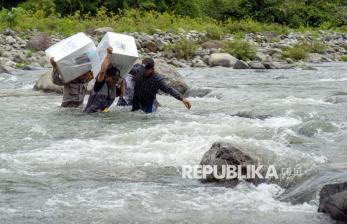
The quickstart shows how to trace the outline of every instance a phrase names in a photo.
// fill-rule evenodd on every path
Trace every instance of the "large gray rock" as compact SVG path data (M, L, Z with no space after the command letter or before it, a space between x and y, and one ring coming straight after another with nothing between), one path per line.
M146 40L142 42L141 46L146 49L149 51L147 52L156 52L158 51L158 47L157 47L156 43L151 40Z
M40 32L41 33L37 33L35 36L31 37L27 43L27 47L39 51L43 51L47 49L50 45L52 40L49 34L48 33Z
M51 75L52 71L48 71L39 78L39 79L35 84L33 89L37 91L42 90L40 91L48 92L52 92L62 94L63 92L63 86L59 86L54 84L52 81Z
M186 94L188 90L188 86L187 85L181 76L177 71L174 66L168 64L162 60L158 59L155 59L155 70L167 80L169 85L174 88L182 94L184 95Z
M321 55L317 53L310 53L306 61L310 63L322 63L322 55Z
M204 155L199 165L204 165L217 166L218 171L221 172L221 167L224 165L233 165L237 166L240 165L244 167L248 165L257 165L257 161L242 151L245 151L238 146L225 142L215 142L212 146ZM206 179L202 180L204 182L217 182L229 185L229 186L233 186L240 181L237 179L216 179L214 175L211 174L206 176ZM255 182L259 180L251 179L247 181ZM245 170L242 168L242 174L245 174Z
M264 65L260 62L255 61L251 61L250 63L249 61L249 65L251 69L266 69Z
M274 62L263 62L264 67L267 69L290 69L295 67L295 65L286 63Z
M6 43L11 45L17 42L16 41L12 36L6 36L5 41L6 39Z
M209 61L209 65L213 67L213 66L217 66L232 67L235 65L238 60L238 59L227 53L214 53L210 55Z
M250 68L248 64L245 62L241 60L238 60L235 64L233 68L236 69L249 69Z
M257 52L256 55L256 60L262 62L270 62L272 61L272 57L269 55L265 54L261 52Z
M325 185L322 189L320 193L319 206L319 212L323 212L328 214L332 217L331 218L338 221L347 222L347 182L343 182L345 183L333 184Z
M198 58L194 59L192 61L192 67L207 67L207 66L204 62L204 61Z

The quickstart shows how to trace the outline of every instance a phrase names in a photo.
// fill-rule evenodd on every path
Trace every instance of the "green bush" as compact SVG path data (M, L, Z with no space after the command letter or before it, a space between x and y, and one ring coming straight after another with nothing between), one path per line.
M225 42L224 49L227 53L229 53L235 57L241 60L252 60L255 58L256 54L256 49L253 45L246 41L237 39L236 40Z
M294 46L289 48L284 49L282 53L282 57L285 58L290 58L297 61L300 60L306 59L308 57L308 53L309 53L306 48L302 47L303 46L298 44Z
M37 11L41 10L44 14L45 17L55 14L56 8L55 2L51 0L28 0L23 3L19 4L19 6L27 11L33 12L34 13Z
M168 54L174 54L177 59L184 59L188 60L191 59L198 47L197 43L189 41L185 39L183 39L173 44L167 45L165 48L165 53Z
M287 48L283 50L282 56L285 58L290 58L296 60L301 60L306 59L309 53L320 53L320 54L325 52L327 48L327 45L323 43L316 41L312 41L314 42L300 42L296 44L291 48Z
M222 30L222 26L218 25L213 26L211 25L206 28L206 38L210 40L218 40L222 39L225 34L223 28Z
M328 46L325 44L321 42L315 41L314 41L309 44L310 52L313 53L320 53L320 54L324 53L327 49Z
M18 8L6 9L3 8L0 13L0 19L2 27L7 27L14 28L18 23L19 25L19 21L21 21L21 17L23 13L23 9L22 8Z
M341 56L340 60L344 62L347 62L347 55L343 55L345 56Z

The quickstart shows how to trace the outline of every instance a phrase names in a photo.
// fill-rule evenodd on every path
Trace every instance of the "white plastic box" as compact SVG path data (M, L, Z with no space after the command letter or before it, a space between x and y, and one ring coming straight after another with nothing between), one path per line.
M124 78L128 73L138 58L138 53L136 45L135 40L132 36L121 34L111 32L107 32L103 38L98 45L96 52L96 56L93 60L93 71L95 76L99 73L102 64L107 53L107 49L110 45L113 49L113 53L110 59L110 64L115 65L120 71L121 76Z
M49 58L54 57L54 59L57 64L58 69L61 75L62 80L66 83L71 81L77 78L87 72L92 70L92 60L95 54L96 47L92 39L88 37L83 33L78 33L63 40L52 46L45 51L46 54Z

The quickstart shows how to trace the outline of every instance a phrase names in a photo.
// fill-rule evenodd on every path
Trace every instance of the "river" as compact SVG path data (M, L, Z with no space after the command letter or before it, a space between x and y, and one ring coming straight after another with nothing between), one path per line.
M234 70L225 68L181 69L180 72L193 89L192 110L188 112L181 103L167 96L158 96L162 106L156 114L146 115L139 112L131 113L129 108L112 107L109 113L86 115L79 109L60 109L61 96L31 91L41 72L28 72L14 75L0 74L1 141L0 150L0 223L168 223L313 223L334 223L328 216L317 212L318 205L317 196L304 203L293 204L278 198L285 193L285 187L292 187L299 183L313 177L320 179L346 179L347 143L347 72L347 63L329 63L316 66L318 70L268 70L264 71ZM203 184L196 180L182 179L178 170L184 165L197 165L204 154L215 141L230 141L245 148L249 154L263 162L281 167L301 166L306 179L287 179L280 183L266 183L256 186L243 182L233 189L209 184ZM315 171L328 166L333 174L326 178Z

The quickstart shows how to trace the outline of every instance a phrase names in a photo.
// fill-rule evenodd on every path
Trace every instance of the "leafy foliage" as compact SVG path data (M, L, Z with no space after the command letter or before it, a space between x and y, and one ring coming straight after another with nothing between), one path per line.
M197 50L198 46L196 43L189 41L185 39L183 39L173 44L168 45L165 49L166 54L173 54L176 58L180 59L184 59L188 60L191 59L196 50Z
M253 45L248 42L244 40L241 40L238 39L224 43L224 50L228 53L241 60L252 60L255 58L256 54L256 49Z
M22 16L23 9L19 8L14 8L10 9L3 9L0 13L0 20L4 25L12 28L18 24L20 20L21 14Z

